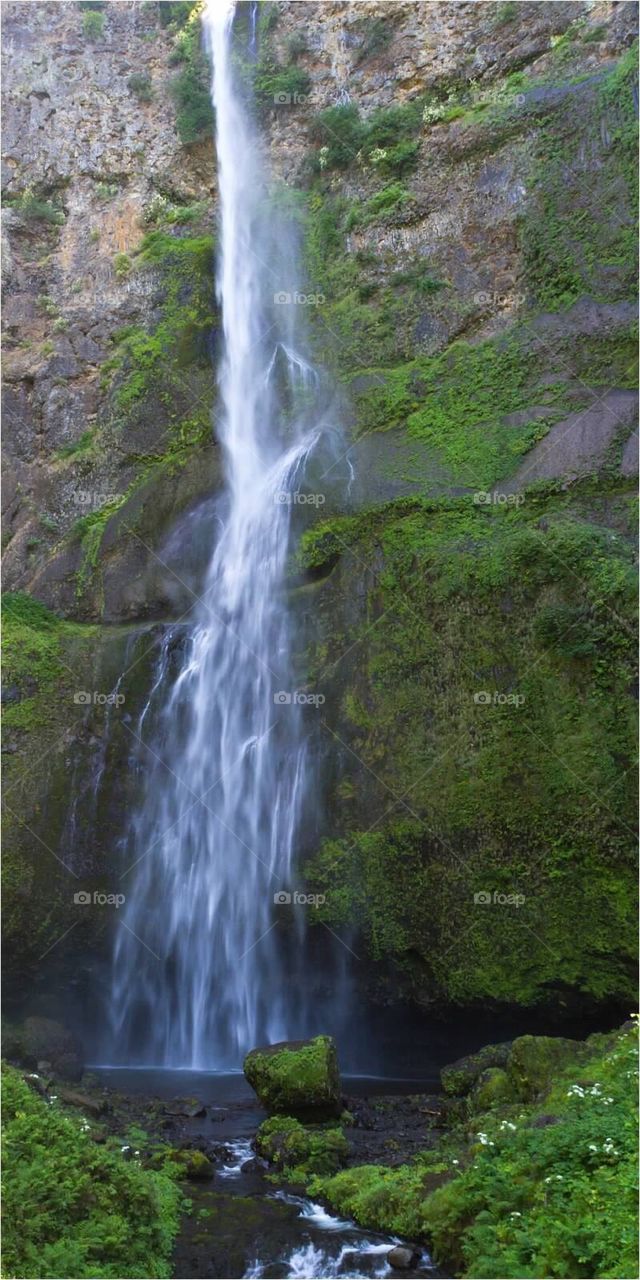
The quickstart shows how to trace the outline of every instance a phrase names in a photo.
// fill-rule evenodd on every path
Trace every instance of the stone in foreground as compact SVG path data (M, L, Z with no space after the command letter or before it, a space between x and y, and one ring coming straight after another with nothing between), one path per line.
M328 1036L319 1036L311 1040L282 1042L252 1050L244 1060L244 1074L264 1107L272 1115L288 1115L300 1119L324 1119L337 1116L341 1113L340 1080L335 1042Z

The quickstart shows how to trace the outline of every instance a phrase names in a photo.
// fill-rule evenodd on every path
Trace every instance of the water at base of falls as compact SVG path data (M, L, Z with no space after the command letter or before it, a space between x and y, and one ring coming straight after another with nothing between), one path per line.
M307 747L291 672L289 619L283 589L292 514L308 462L333 430L323 380L303 353L293 238L269 200L256 135L234 81L231 53L231 9L219 0L209 0L203 19L212 60L221 229L217 287L222 310L223 348L218 377L220 394L217 434L224 453L226 489L218 510L220 532L191 625L167 631L148 703L135 729L138 770L144 775L144 795L126 837L122 864L127 897L117 927L113 965L110 1061L212 1069L237 1067L250 1047L304 1033L310 1025L295 968L304 933L304 909L288 903L302 815L309 800ZM291 909L284 924L276 912L282 894Z

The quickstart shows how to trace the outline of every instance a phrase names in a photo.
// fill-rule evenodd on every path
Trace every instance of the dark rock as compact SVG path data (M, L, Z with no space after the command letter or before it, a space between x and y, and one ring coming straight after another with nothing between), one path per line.
M21 692L17 685L13 684L11 685L3 686L0 695L0 700L3 705L9 705L20 701L22 696Z
M461 1058L441 1069L441 1081L444 1092L449 1095L463 1096L469 1093L471 1089L483 1072L489 1068L498 1067L506 1067L511 1047L511 1042L506 1042L495 1045L489 1045L484 1047L476 1053Z
M388 1253L386 1259L389 1265L397 1269L408 1269L415 1266L419 1260L420 1254L418 1250L414 1247L409 1245L397 1245Z
M76 1037L62 1024L51 1019L40 1017L30 1017L25 1020L20 1037L21 1055L27 1065L35 1065L42 1059L50 1063L55 1073L64 1079L75 1081L81 1079L83 1068L82 1049Z
M97 1118L103 1114L109 1109L106 1100L101 1098L95 1098L82 1092L59 1087L58 1090L58 1095L61 1100L69 1105L76 1107L89 1114Z
M202 1116L206 1114L206 1108L202 1103L195 1099L174 1099L166 1104L164 1109L166 1114L172 1116L180 1116L192 1118Z

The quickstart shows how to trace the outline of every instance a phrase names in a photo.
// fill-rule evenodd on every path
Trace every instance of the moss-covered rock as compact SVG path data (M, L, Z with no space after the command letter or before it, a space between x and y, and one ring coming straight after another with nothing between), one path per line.
M165 1160L179 1167L184 1177L196 1181L211 1179L214 1174L214 1165L204 1152L197 1149L185 1148L171 1149L163 1154L162 1165Z
M286 1172L287 1180L305 1183L309 1177L315 1174L329 1175L336 1172L345 1162L350 1148L341 1127L305 1127L295 1118L284 1116L272 1116L261 1125L256 1135L255 1144L257 1153L277 1170Z
M517 1096L513 1083L505 1070L501 1067L490 1067L482 1072L473 1086L468 1099L468 1107L471 1112L481 1114L497 1106L513 1102Z
M525 1035L516 1039L513 1043L507 1065L507 1074L519 1097L528 1100L534 1099L548 1090L555 1076L571 1062L579 1063L585 1056L586 1051L584 1042L558 1037Z
M478 1079L486 1069L491 1068L504 1067L507 1062L511 1046L511 1042L485 1046L476 1053L464 1057L442 1068L440 1073L442 1086L445 1093L451 1096L464 1096L468 1094Z
M273 1115L288 1115L304 1119L336 1116L340 1115L340 1080L335 1043L330 1036L319 1036L312 1040L284 1042L254 1049L244 1059L244 1074L266 1110Z

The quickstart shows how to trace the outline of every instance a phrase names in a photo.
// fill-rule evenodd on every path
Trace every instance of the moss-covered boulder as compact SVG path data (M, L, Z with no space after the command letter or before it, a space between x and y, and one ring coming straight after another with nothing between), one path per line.
M511 1041L498 1044L485 1046L476 1053L461 1058L441 1069L441 1080L443 1091L450 1096L466 1096L484 1072L492 1068L505 1068L511 1049Z
M195 1181L206 1180L214 1176L214 1165L205 1153L197 1149L183 1148L176 1148L163 1153L159 1163L162 1168L166 1160L179 1167L183 1176Z
M247 1081L255 1091L261 1103L271 1115L287 1115L302 1119L326 1119L340 1114L340 1080L335 1042L328 1036L320 1036L308 1041L288 1041L254 1049L245 1057L244 1070Z
M519 1097L524 1100L533 1100L549 1088L555 1075L573 1061L580 1062L587 1052L584 1042L558 1037L524 1035L513 1042L507 1065L508 1075Z
M514 1085L506 1071L500 1067L491 1067L482 1072L473 1087L469 1096L468 1103L469 1109L472 1114L481 1114L495 1107L516 1101L516 1093Z
M349 1146L341 1128L328 1126L311 1128L303 1126L297 1119L287 1116L272 1116L261 1125L256 1135L255 1144L257 1153L277 1170L285 1172L290 1180L305 1182L310 1175L330 1175L335 1173L345 1164L349 1151Z

